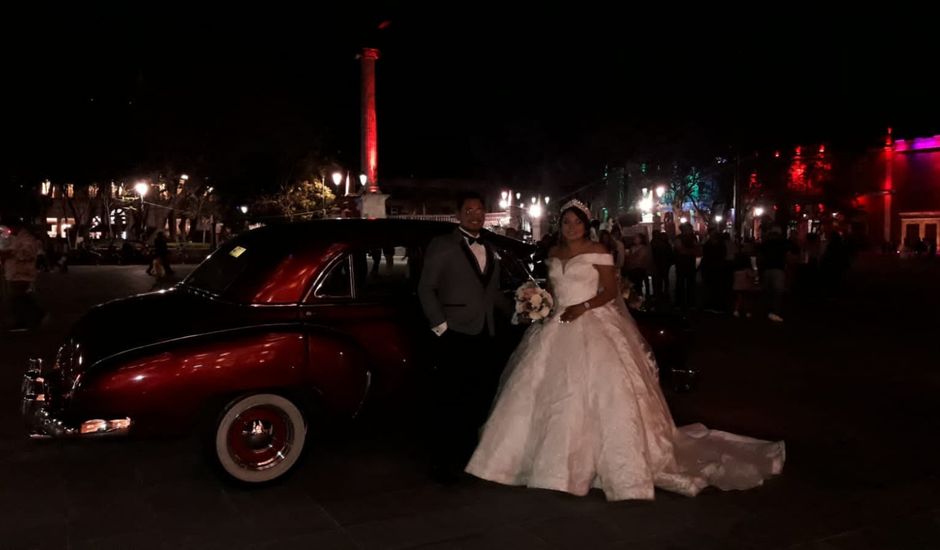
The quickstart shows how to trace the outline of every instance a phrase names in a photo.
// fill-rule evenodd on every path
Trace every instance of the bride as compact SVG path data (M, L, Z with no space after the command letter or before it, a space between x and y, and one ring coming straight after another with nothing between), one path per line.
M594 486L603 490L608 500L653 499L655 487L693 496L709 485L725 490L752 488L782 469L785 455L783 442L769 442L708 429L699 424L676 428L659 386L657 368L649 348L619 296L619 286L613 260L605 247L588 239L590 210L578 200L563 205L560 244L551 250L547 262L551 290L556 302L556 313L543 322L531 326L509 361L499 395L466 471L474 476L499 483L562 491L583 496Z

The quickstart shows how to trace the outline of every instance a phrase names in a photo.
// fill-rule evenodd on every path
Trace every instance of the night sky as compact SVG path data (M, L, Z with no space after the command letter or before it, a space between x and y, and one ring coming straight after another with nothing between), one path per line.
M702 156L822 141L849 149L877 144L887 125L900 137L940 132L940 94L930 82L940 63L940 46L922 17L897 18L880 13L822 14L815 8L787 4L758 11L706 12L582 9L580 3L552 12L537 10L509 12L504 8L467 4L438 13L389 6L356 8L353 12L309 12L296 9L197 13L192 11L135 13L99 8L64 13L11 15L3 32L8 150L0 185L34 184L42 178L85 183L165 170L207 175L221 187L242 190L274 184L306 156L334 158L355 169L359 158L359 73L355 55L361 46L378 46L384 55L378 63L379 177L479 178L570 186L598 174L607 162L676 154Z

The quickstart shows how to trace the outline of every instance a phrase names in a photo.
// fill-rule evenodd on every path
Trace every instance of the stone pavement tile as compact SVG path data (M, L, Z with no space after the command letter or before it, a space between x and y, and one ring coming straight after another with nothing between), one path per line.
M553 548L567 549L602 548L623 539L628 535L614 523L596 519L588 515L558 517L521 524L520 528L526 532L546 542Z
M70 541L81 541L128 533L138 533L151 527L155 521L155 514L150 504L135 491L117 491L113 490L98 492L88 489L79 491L69 490L66 495L66 501L68 505L68 528Z
M467 483L461 482L454 485L444 486L433 483L419 486L407 492L408 496L403 502L410 511L418 514L431 513L465 507L472 502L474 487Z
M247 528L239 518L233 518L227 521L214 521L207 523L201 530L195 530L187 526L183 528L172 524L163 526L159 536L166 541L163 547L168 549L181 550L229 550L239 548L250 548L266 539L271 533Z
M366 549L403 548L447 540L480 532L494 526L493 522L482 516L473 507L467 506L462 508L402 517L347 526L346 529L358 545Z
M456 535L444 531L422 517L412 515L348 526L346 530L359 547L366 549L386 549L405 548L416 546L446 539Z
M372 456L362 456L366 451L351 453L344 449L337 449L337 456L327 456L333 449L325 447L315 456L308 457L299 467L294 482L308 489L311 495L318 500L339 500L388 492L412 489L429 483L427 476L420 472L413 462L403 461L388 450L378 449L369 452ZM380 466L384 460L389 463Z
M809 542L791 546L788 550L879 550L883 549L912 550L932 549L940 547L940 508L929 512L877 523L869 527L846 532Z
M6 454L0 462L0 487L5 492L23 491L23 496L34 492L42 494L63 490L65 486L65 477L61 472L59 463L61 455L57 449L53 447L43 445L34 452L27 448L18 447ZM5 495L3 500L8 500Z
M44 523L35 519L30 523L24 523L21 517L11 517L0 512L0 518L4 518L0 526L0 548L7 550L61 550L68 547L68 531L64 520L54 520Z
M407 501L413 498L414 491L408 490L381 493L338 500L323 500L319 502L326 511L335 521L341 525L357 524L391 519L415 514Z
M581 505L576 498L548 491L506 486L478 481L478 485L468 492L468 504L472 504L481 515L492 520L496 525L536 521L572 514L572 509ZM595 495L584 498L596 498Z
M94 441L79 442L81 447L63 448L60 470L68 490L77 492L100 493L112 491L118 492L139 489L139 482L134 449L123 453L121 448L116 446L100 447Z
M409 488L395 491L379 492L363 495L347 495L342 498L317 499L341 525L354 524L403 516L463 507L472 501L473 486L463 483L452 486L442 486L432 483L422 483Z
M230 532L248 529L248 525L226 493L218 487L195 487L190 483L173 482L148 488L141 495L153 509L154 524L158 526L166 526L174 532L188 534Z
M413 547L423 550L545 550L554 548L536 536L518 527L512 526L504 526L490 529L460 537Z
M4 530L14 530L25 533L31 530L41 532L46 529L60 525L64 531L68 515L68 507L61 493L50 490L38 483L36 489L0 487L0 533Z
M704 537L693 540L684 539L666 536L664 537L659 536L640 540L619 541L606 545L597 547L598 549L611 550L771 550L766 548L742 545L734 541Z
M303 534L289 534L275 528L245 531L238 527L228 529L223 526L197 534L178 532L172 525L135 532L112 535L72 542L68 548L84 550L128 550L223 550L250 549L254 550L303 548L308 549L356 549L355 545L347 534L335 529Z
M337 522L325 509L302 490L288 485L282 485L273 487L250 490L242 489L231 489L226 491L227 496L238 513L250 529L266 532L275 532L285 536L339 528Z
M359 548L348 534L343 531L335 530L328 530L287 538L273 538L269 541L252 547L258 550L355 550Z
M735 540L758 548L763 547L773 548L784 547L807 541L824 540L828 534L850 533L876 525L897 523L906 517L915 517L937 502L936 488L929 484L910 484L879 490L868 488L835 491L829 488L799 487L801 483L792 483L795 487L793 491L782 491L774 497L776 501L768 501L762 490L742 493L739 497L743 503L752 503L754 512L734 526L730 534Z
M77 540L70 538L68 550L164 550L178 547L181 541L173 535L158 531L147 530L114 534L106 534L93 538Z

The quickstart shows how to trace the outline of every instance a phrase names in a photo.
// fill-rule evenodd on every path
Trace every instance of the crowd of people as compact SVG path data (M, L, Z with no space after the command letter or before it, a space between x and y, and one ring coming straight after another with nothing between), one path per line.
M57 241L49 241L48 237L42 234L20 220L15 219L8 222L9 233L0 249L0 325L9 332L23 332L37 329L47 315L37 299L36 281L40 273L54 271L61 273L68 273L68 245ZM155 237L146 274L155 277L154 289L161 288L175 281L175 274L171 266L168 240L161 231ZM134 264L139 255L128 241L124 241L121 249L107 252L121 255L119 263ZM90 251L85 242L80 242L72 252L78 254Z
M801 236L793 232L788 236L780 225L767 225L761 239L734 237L728 232L713 228L704 234L695 232L691 224L683 223L674 234L655 229L650 237L644 228L622 228L614 223L604 228L596 220L593 224L595 239L606 246L613 256L625 287L644 302L644 307L658 309L676 309L682 312L700 310L715 313L726 313L745 318L761 315L775 322L782 322L785 314L784 292L792 290L815 296L829 294L835 290L850 265L853 253L842 234L834 228ZM554 235L547 235L539 244L540 252L555 240Z

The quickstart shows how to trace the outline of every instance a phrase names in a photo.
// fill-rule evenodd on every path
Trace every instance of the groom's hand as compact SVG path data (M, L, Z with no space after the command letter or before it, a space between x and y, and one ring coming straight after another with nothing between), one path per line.
M575 320L583 314L586 310L583 304L577 304L568 306L562 314L560 318L562 322L570 322Z

